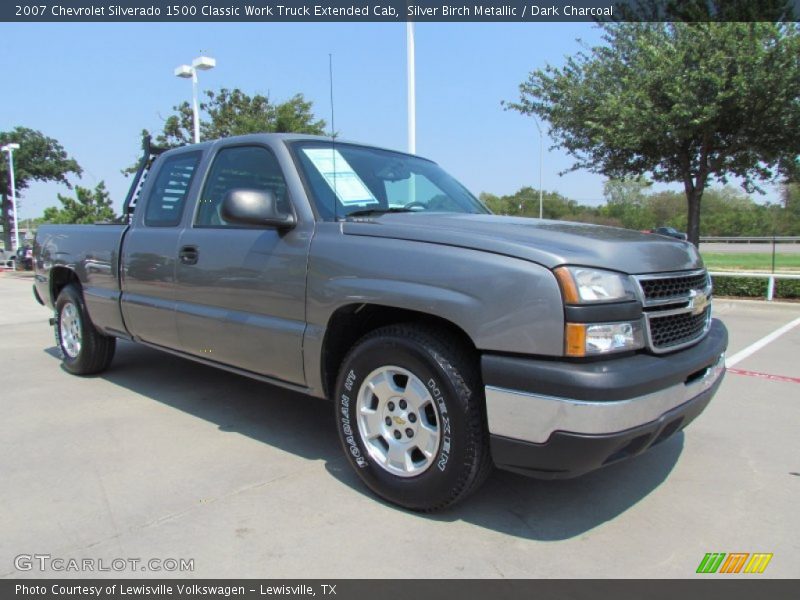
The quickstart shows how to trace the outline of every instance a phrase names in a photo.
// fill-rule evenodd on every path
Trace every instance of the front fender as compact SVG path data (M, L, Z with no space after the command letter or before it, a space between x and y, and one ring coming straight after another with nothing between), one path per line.
M307 299L307 328L305 344L306 372L310 387L315 388L324 334L331 315L343 306L356 303L375 304L421 312L449 321L464 331L480 351L558 356L562 356L564 317L561 296L556 279L550 270L540 265L512 257L475 250L422 242L372 237L342 235L338 228L320 227L312 243L308 276Z

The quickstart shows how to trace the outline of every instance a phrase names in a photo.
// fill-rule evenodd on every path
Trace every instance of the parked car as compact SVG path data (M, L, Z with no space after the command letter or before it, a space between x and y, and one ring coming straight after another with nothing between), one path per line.
M678 230L672 227L657 227L652 231L653 233L670 237L681 240L687 240L688 238L686 233L678 231Z
M29 245L24 245L19 247L15 254L15 266L17 270L29 271L33 270L33 248Z
M11 269L15 268L16 254L9 250L0 249L0 266L6 268Z
M315 136L267 134L228 138L156 153L147 147L124 208L130 224L41 226L36 234L36 299L51 308L63 368L79 376L102 372L111 365L117 338L130 340L306 394L330 398L343 450L355 472L375 493L405 508L428 511L449 507L480 486L493 466L542 478L569 478L641 453L678 432L703 411L723 379L727 331L711 314L711 282L695 247L672 239L617 228L492 215L473 195L432 161L402 153Z

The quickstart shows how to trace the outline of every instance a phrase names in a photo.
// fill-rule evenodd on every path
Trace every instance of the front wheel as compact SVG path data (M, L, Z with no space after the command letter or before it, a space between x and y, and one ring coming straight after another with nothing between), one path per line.
M463 499L483 482L491 467L482 387L478 375L477 359L457 338L446 331L414 324L386 326L369 334L360 340L345 358L337 382L335 402L339 435L348 459L359 476L375 493L391 502L413 510L428 511L443 509Z
M116 339L102 334L95 328L88 316L81 292L73 285L69 285L61 290L56 302L55 337L64 368L73 374L82 375L96 374L108 368L114 356Z

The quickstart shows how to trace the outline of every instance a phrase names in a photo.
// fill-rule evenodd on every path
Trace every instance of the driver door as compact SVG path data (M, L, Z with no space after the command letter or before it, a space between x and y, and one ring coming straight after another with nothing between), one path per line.
M294 212L283 175L276 157L268 147L260 145L222 146L216 153L199 198L193 222L182 231L179 244L179 258L176 269L176 305L178 331L183 351L203 358L288 382L304 384L302 341L305 328L305 287L306 267L313 223L298 222L293 229L283 230L272 227L243 226L229 223L221 216L221 205L226 194L233 189L272 190L283 212Z

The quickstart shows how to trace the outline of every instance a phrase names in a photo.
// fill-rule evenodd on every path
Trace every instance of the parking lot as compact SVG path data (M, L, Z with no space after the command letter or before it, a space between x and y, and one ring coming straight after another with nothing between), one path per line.
M194 559L192 573L124 571L109 576L276 577L307 578L692 577L706 552L762 552L775 554L763 575L707 575L703 577L800 577L800 362L800 324L750 354L752 344L800 317L800 304L716 300L715 311L730 329L729 357L738 361L707 410L687 430L639 457L574 480L545 482L496 471L477 494L448 512L432 515L408 513L376 500L358 481L341 454L329 404L129 343L120 343L112 369L99 377L77 378L60 369L47 311L33 301L30 278L6 272L0 275L0 529L0 577L89 576L93 574L16 570L13 558L24 553L66 558Z

